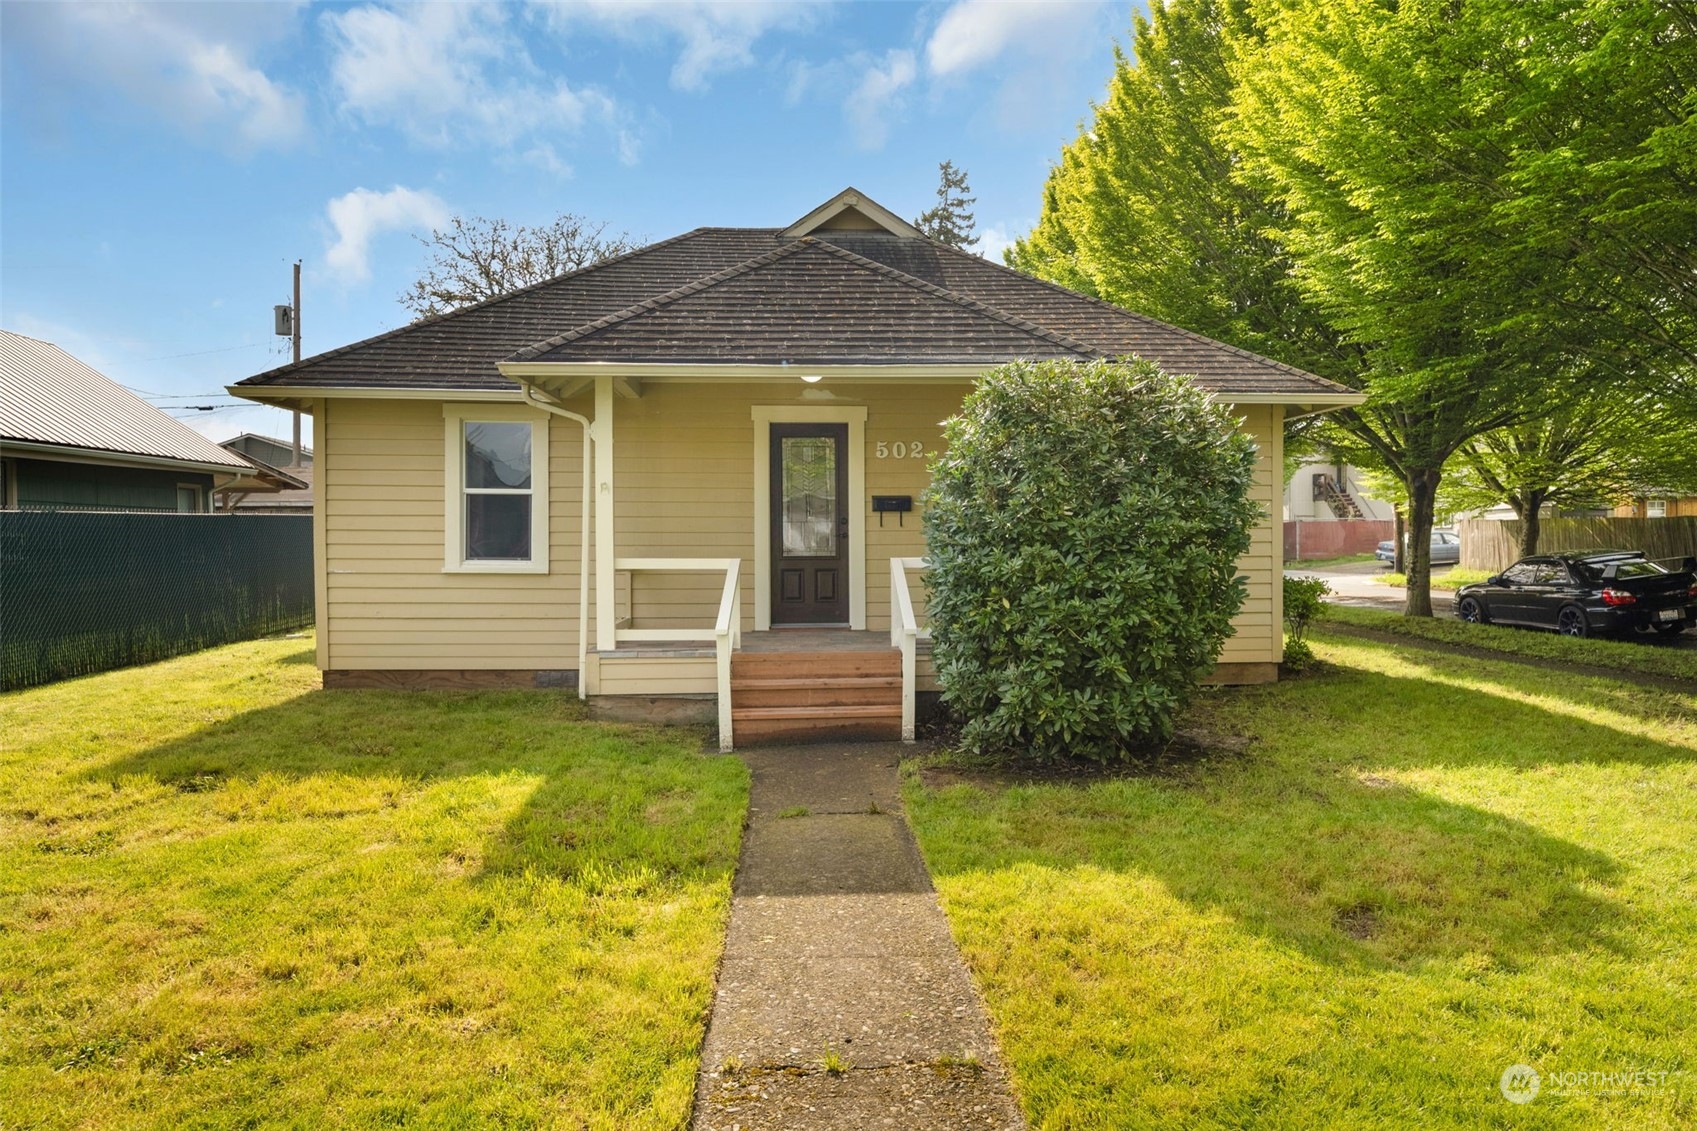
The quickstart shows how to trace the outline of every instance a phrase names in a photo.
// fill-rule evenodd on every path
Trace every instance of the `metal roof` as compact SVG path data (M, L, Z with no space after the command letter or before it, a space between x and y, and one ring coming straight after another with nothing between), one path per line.
M0 331L0 443L13 442L56 446L251 471L252 465L236 453L229 452L52 344L7 331Z

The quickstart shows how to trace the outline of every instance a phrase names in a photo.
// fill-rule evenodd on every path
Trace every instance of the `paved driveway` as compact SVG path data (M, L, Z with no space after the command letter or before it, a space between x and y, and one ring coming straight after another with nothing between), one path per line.
M1388 572L1389 566L1376 562L1333 565L1315 569L1289 568L1285 572L1290 577L1320 577L1330 585L1333 591L1328 600L1338 604L1402 611L1406 601L1406 589L1382 584L1375 579L1377 575ZM1449 616L1454 595L1451 591L1433 588L1431 593L1434 615ZM1444 565L1433 568L1434 577L1443 576L1454 566Z

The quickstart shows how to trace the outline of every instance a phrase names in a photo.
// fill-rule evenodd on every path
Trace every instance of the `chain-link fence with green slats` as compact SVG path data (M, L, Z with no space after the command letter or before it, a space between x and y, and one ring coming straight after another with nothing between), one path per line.
M309 625L314 615L311 517L286 515L114 513L0 511L0 689L8 690L135 664Z

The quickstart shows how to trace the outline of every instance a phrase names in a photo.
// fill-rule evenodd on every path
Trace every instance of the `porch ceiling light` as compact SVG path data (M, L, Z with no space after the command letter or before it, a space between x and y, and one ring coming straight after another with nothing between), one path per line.
M809 375L803 375L800 379L804 382L810 384L815 384L822 380L822 375L814 374Z

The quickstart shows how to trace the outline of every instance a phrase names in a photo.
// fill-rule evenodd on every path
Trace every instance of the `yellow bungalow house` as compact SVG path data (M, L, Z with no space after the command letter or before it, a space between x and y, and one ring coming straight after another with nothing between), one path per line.
M1281 653L1281 436L1285 418L1360 403L1358 394L1299 370L1054 286L936 242L851 188L784 228L700 228L595 266L252 377L230 387L233 394L314 414L318 660L326 687L574 686L602 716L718 720L721 745L775 735L857 732L912 736L916 699L933 688L925 640L921 497L944 422L982 371L1011 359L1140 356L1193 378L1236 411L1261 448L1257 491L1267 515L1242 563L1250 593L1215 673L1222 682L1274 680Z

